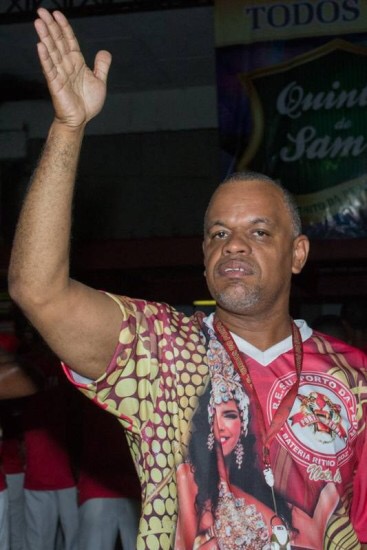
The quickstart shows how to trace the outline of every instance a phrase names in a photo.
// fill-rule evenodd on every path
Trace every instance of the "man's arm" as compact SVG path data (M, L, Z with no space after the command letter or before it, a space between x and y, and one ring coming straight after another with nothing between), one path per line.
M52 14L40 7L35 25L39 37L38 54L53 103L55 114L43 152L24 203L16 231L9 270L9 290L11 295L56 354L72 368L87 377L96 378L103 373L111 357L118 338L120 315L117 305L105 295L69 278L69 247L73 190L81 145L86 124L103 108L106 92L106 83L111 57L107 51L97 52L93 72L87 67L74 34L67 20L60 12L56 11Z

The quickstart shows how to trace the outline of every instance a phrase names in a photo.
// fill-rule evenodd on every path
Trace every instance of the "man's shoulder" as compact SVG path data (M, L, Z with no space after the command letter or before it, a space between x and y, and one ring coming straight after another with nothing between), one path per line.
M336 355L344 357L348 363L350 363L357 367L367 369L367 355L366 351L356 347L344 341L327 334L314 330L311 336L306 343L306 350L314 354L325 355L331 356Z
M164 302L160 302L114 294L107 293L107 295L117 303L121 310L123 320L128 321L134 318L136 323L141 323L155 327L162 325L165 327L172 327L173 331L193 332L197 333L201 332L205 316L205 313L199 311L191 312L189 308L181 308Z

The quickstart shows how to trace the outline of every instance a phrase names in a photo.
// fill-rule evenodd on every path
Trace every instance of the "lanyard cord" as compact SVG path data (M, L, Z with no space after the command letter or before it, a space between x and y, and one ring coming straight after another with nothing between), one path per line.
M263 456L264 474L267 484L272 488L274 506L275 512L277 513L274 491L274 480L270 460L270 445L273 439L287 420L298 393L303 359L303 349L301 336L298 328L294 321L292 321L292 336L294 360L297 379L283 399L276 411L268 429L267 429L263 412L259 398L253 383L247 366L245 360L241 355L237 346L231 334L225 325L215 315L214 320L214 330L219 341L224 347L241 379L246 390L253 399L257 414L262 442L263 448Z

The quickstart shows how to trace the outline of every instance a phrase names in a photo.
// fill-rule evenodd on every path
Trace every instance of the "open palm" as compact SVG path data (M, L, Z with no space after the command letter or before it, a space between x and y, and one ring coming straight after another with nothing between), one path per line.
M102 109L106 95L106 82L112 56L106 51L99 51L96 56L93 71L87 67L72 29L64 15L57 10L51 15L45 8L40 8L38 12L39 18L35 22L35 27L40 40L38 44L38 52L43 71L49 88L57 118L70 126L79 126L84 124L94 117Z

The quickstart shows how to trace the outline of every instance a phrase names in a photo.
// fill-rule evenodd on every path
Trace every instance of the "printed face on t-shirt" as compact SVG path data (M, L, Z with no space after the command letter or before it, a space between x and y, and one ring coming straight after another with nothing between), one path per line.
M225 456L229 456L233 451L239 439L241 431L241 417L235 400L231 400L227 402L223 402L216 406L215 410L214 425L214 433L215 441L221 445L223 454Z

